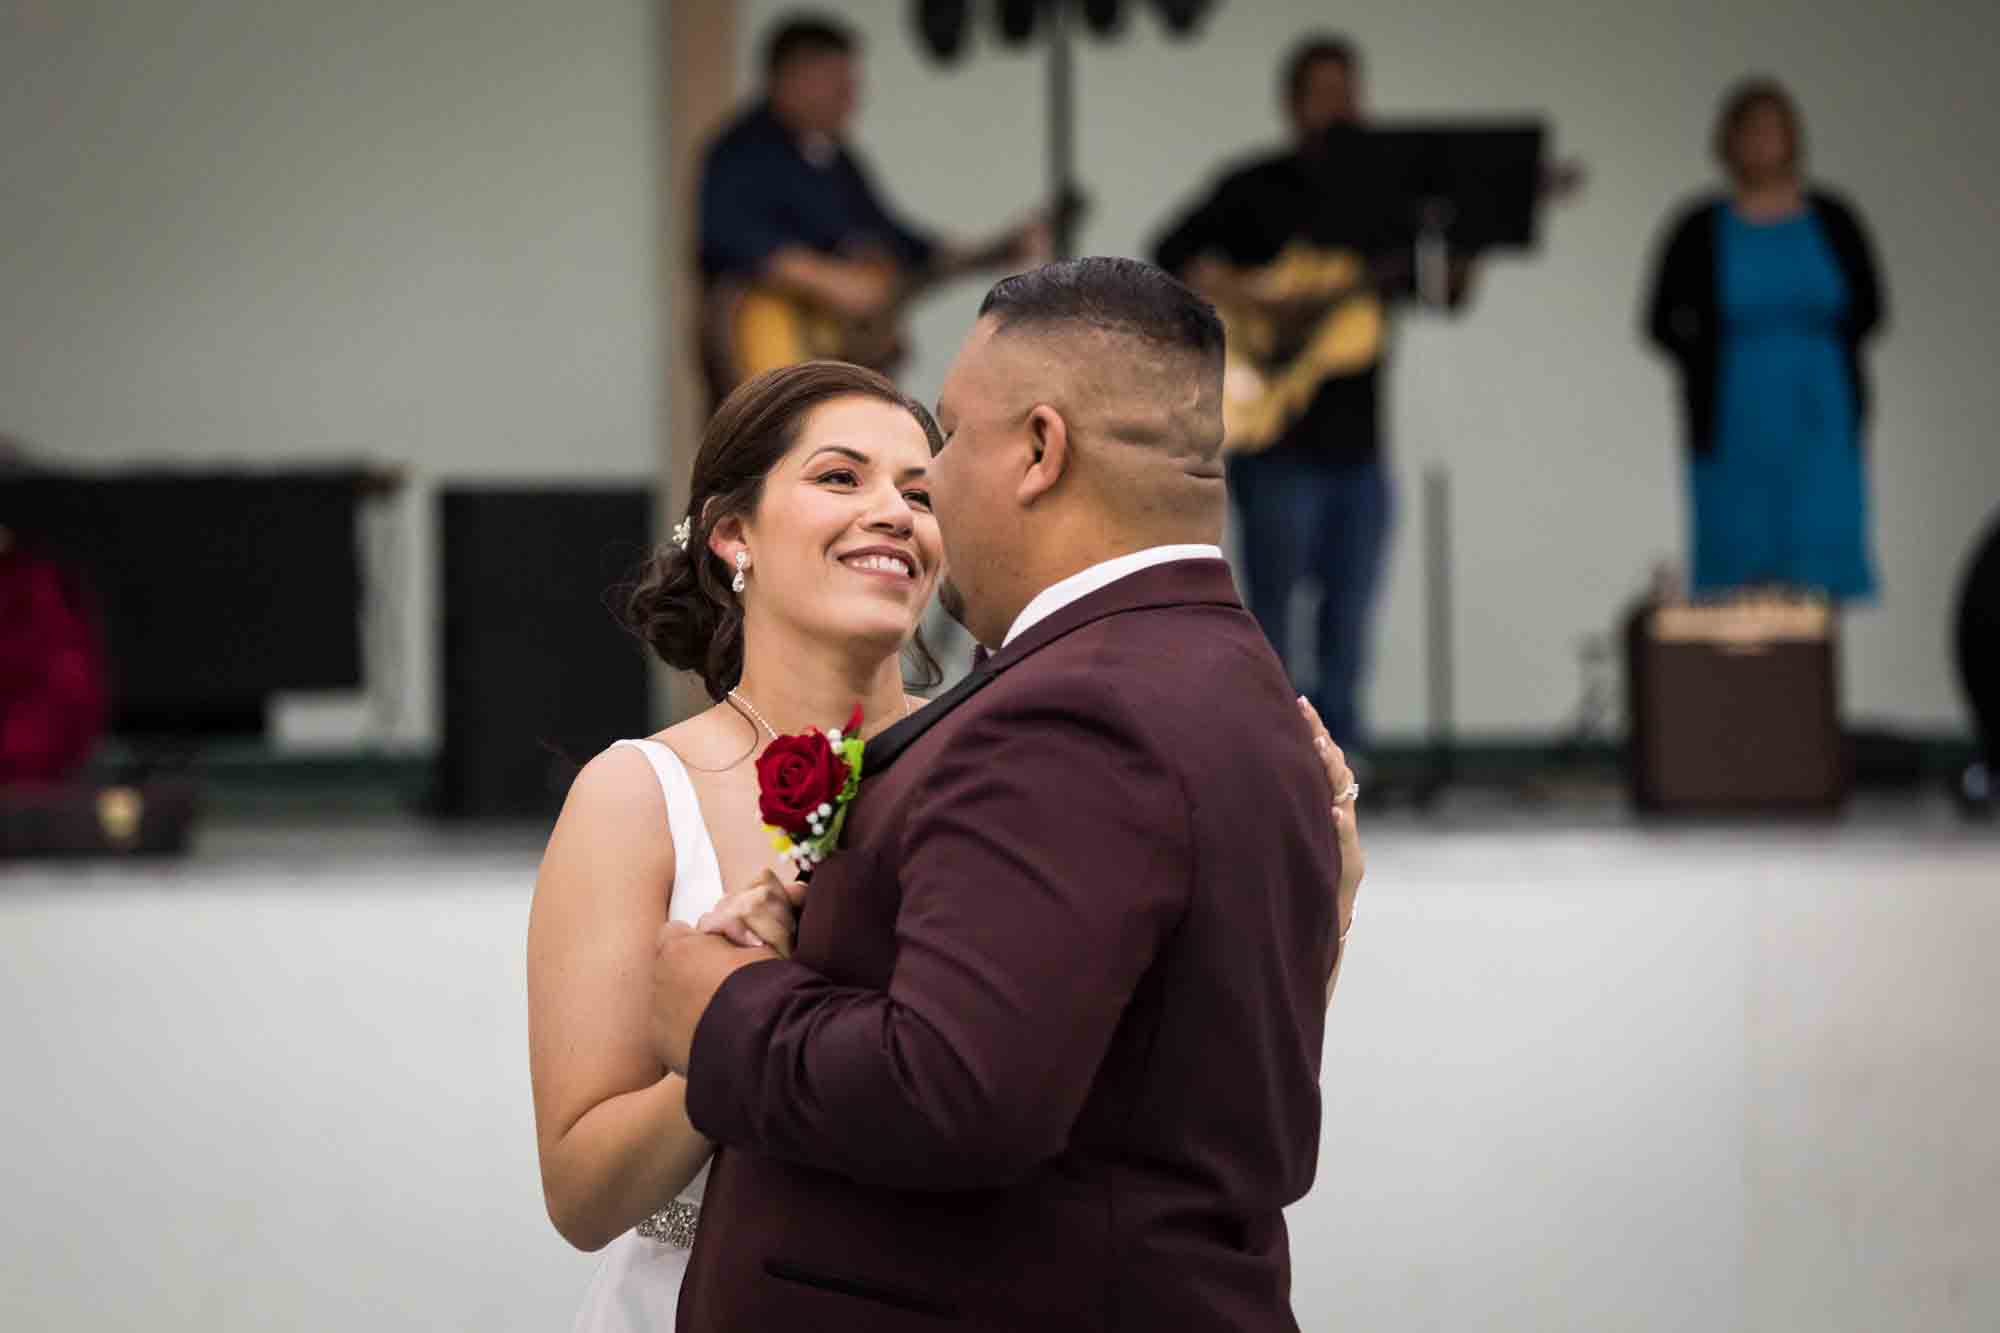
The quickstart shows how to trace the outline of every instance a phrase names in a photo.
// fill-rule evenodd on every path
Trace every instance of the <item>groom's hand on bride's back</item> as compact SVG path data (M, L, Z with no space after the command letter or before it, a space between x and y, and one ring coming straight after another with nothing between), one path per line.
M1312 735L1316 753L1326 774L1332 800L1330 816L1334 825L1340 856L1340 876L1335 888L1338 934L1343 940L1352 923L1359 889L1365 868L1355 815L1354 799L1346 794L1353 789L1354 775L1340 747L1332 740L1316 710L1305 697L1300 697L1298 705Z
M804 903L805 883L784 884L773 872L766 870L748 887L725 896L696 922L697 931L718 935L746 948L768 947L782 958L790 958L795 944L798 908Z

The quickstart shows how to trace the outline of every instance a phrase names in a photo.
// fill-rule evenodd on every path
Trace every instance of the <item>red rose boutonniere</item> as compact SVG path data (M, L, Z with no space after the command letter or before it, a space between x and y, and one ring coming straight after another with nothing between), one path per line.
M846 726L823 734L818 729L774 738L757 761L760 816L774 835L774 847L804 871L821 862L836 846L849 804L857 792L862 770L864 744L858 733L862 724L862 711L857 705Z

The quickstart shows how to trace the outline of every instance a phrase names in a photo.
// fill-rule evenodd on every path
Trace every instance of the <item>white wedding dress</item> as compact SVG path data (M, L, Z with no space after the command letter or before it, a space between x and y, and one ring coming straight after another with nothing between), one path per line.
M670 1208L611 1242L603 1251L574 1325L575 1333L666 1333L674 1327L680 1287L690 1256L692 1209L699 1207L708 1170L706 1164ZM693 924L724 896L719 863L693 786L679 757L662 742L625 740L617 743L643 752L658 775L675 850L676 871L671 893L670 919Z

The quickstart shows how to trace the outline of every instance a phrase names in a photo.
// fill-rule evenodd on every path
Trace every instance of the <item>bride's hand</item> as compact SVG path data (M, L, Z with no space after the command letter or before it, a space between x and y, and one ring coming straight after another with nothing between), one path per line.
M1338 933L1343 938L1352 924L1358 890L1365 868L1355 815L1354 800L1341 798L1354 784L1354 777L1339 746L1332 740L1315 709L1306 699L1299 698L1299 707L1313 734L1315 749L1322 762L1335 798L1330 810L1340 852L1340 877L1336 889Z
M802 905L805 893L804 883L783 884L773 872L766 870L748 887L725 896L697 921L696 930L722 936L743 947L769 947L781 957L791 957L795 939L798 908Z

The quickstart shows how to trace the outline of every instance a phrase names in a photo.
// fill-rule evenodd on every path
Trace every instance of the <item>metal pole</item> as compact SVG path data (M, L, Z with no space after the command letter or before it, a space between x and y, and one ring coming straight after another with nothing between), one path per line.
M1426 539L1427 664L1431 760L1427 789L1419 797L1425 805L1452 781L1455 754L1453 602L1449 483L1446 467L1438 462L1426 468L1424 476L1424 523Z
M656 186L658 215L663 221L656 264L662 345L661 362L668 380L658 416L655 534L664 538L686 510L694 450L701 437L710 409L694 321L683 314L697 308L700 294L694 263L697 227L692 208L704 139L730 114L734 100L739 0L656 0L656 36L665 59L657 86L656 125L668 152ZM686 718L711 706L694 676L660 667L655 674L655 718L666 723Z
M1064 205L1072 186L1075 136L1074 87L1069 0L1048 0L1045 15L1050 36L1048 106L1049 205L1054 209L1052 242L1055 259L1068 259L1073 255L1073 219Z

